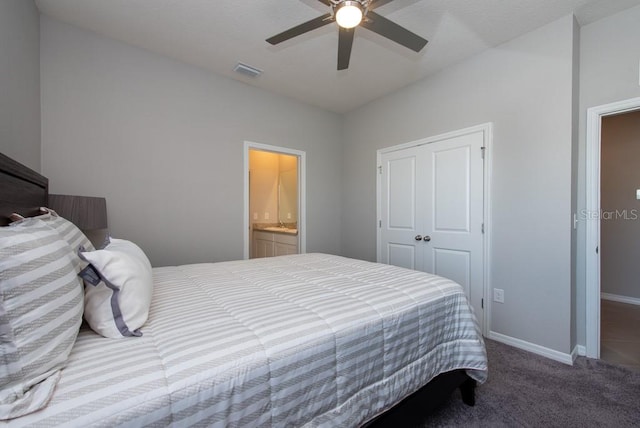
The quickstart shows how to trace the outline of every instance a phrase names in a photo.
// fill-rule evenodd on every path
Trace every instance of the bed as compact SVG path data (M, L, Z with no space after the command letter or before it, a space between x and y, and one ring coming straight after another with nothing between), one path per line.
M324 254L302 254L272 258L153 268L153 298L141 336L116 339L103 338L85 325L81 326L52 397L44 408L0 423L9 426L224 426L251 427L380 426L394 413L389 411L408 397L419 397L422 412L433 408L460 387L464 402L473 406L475 385L487 379L487 361L482 335L461 287L445 278L391 266ZM6 226L9 212L37 215L37 207L47 205L48 183L45 178L3 155L0 159L0 221Z

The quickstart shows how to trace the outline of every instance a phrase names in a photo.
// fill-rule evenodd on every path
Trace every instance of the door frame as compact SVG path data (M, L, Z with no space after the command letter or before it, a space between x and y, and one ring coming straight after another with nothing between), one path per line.
M491 210L491 186L493 127L493 122L486 123L434 136L377 150L376 166L378 170L382 165L382 155L391 152L437 142L483 131L484 145L484 157L483 188L484 192L483 203L484 228L483 251L483 291L484 312L482 330L484 337L490 333L491 307L492 303L490 297L491 271L490 266L492 225ZM376 172L376 212L378 226L382 219L382 175ZM381 262L381 227L376 227L377 236L376 240L377 250L376 254L377 262Z
M640 109L640 97L597 106L587 109L586 151L586 190L585 211L580 213L585 222L585 278L586 356L590 358L600 358L600 323L601 277L600 254L598 250L600 243L601 180L600 176L601 156L601 126L603 117L632 112Z
M244 239L243 252L243 259L249 259L250 253L250 243L251 239L250 232L251 228L250 224L249 199L249 150L257 150L289 155L297 156L299 160L298 165L298 245L300 254L306 253L306 152L294 149L248 141L245 141L243 154L244 160L243 164L244 190L243 241Z

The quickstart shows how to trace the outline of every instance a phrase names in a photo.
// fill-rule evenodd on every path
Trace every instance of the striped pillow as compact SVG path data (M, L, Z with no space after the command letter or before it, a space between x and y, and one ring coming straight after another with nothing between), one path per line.
M35 218L43 220L46 224L57 231L60 235L69 245L73 251L73 262L77 272L79 272L85 265L81 260L77 254L78 250L82 247L86 251L94 251L95 248L91 242L83 232L74 224L70 221L60 216L53 210L44 207L40 209L46 213Z
M83 309L83 288L72 262L73 251L57 232L39 219L27 219L6 227L0 227L0 420L5 420L33 412L46 406L55 388L79 330Z
M79 228L70 221L60 216L53 210L46 208L40 208L46 213L36 218L42 219L51 227L57 230L64 240L70 245L74 252L77 252L78 248L82 246L87 251L94 251L95 248L91 242Z
M60 216L53 210L44 207L40 210L44 213L34 218L44 221L48 226L57 231L62 238L67 242L73 251L73 255L72 259L76 272L79 273L85 265L77 254L80 247L87 251L94 251L95 247L83 232L74 224L70 221ZM27 220L20 215L13 213L11 217L17 223Z

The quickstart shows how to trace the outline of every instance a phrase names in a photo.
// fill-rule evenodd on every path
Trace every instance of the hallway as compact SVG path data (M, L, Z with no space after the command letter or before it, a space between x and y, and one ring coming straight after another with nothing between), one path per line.
M600 356L602 360L640 371L640 306L601 299L601 349Z

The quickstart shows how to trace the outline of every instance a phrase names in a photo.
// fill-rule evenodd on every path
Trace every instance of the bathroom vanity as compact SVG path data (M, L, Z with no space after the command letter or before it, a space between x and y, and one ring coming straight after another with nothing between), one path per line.
M293 228L274 226L258 227L254 227L252 239L252 258L259 258L293 254L298 254L298 230Z

